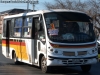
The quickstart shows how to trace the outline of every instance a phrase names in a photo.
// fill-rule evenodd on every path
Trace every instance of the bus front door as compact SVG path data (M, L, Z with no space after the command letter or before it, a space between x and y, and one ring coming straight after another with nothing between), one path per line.
M37 63L37 56L38 58L37 54L38 56L38 51L37 47L38 43L37 44L38 40L38 33L37 28L39 17L33 17L33 28L32 26L33 30L33 35L34 33L33 38L34 36L33 40L34 39L33 45L34 43L34 48L32 45L33 50L32 48L32 55L33 59L32 59L35 64Z

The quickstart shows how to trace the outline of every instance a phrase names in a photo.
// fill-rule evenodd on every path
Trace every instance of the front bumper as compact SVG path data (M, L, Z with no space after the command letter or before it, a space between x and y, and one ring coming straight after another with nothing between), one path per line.
M47 62L47 66L70 66L83 65L90 64L94 64L98 62L98 56L91 57L79 58L64 58L58 57L48 56Z

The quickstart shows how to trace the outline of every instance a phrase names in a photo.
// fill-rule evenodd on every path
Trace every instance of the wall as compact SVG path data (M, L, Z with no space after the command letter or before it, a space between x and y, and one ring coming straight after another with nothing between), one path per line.
M3 21L4 16L5 16L9 15L6 13L5 14L1 14L0 17L0 34L2 34L2 33Z

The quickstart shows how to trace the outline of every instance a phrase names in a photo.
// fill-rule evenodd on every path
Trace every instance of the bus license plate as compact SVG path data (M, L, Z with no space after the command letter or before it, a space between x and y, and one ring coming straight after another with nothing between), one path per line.
M73 59L73 62L80 62L80 60L78 59Z

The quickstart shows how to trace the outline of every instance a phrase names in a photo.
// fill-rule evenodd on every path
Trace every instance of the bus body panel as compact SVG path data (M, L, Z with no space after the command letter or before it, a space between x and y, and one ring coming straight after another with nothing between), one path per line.
M94 64L98 62L98 52L97 43L93 42L89 45L85 45L81 43L77 45L72 46L74 45L71 46L73 47L68 47L68 44L60 44L56 43L53 47L52 50L53 48L53 52L51 52L48 48L47 56L48 54L47 59L47 65L50 66L68 66L83 65L90 64ZM51 46L49 44L48 42L48 46Z

